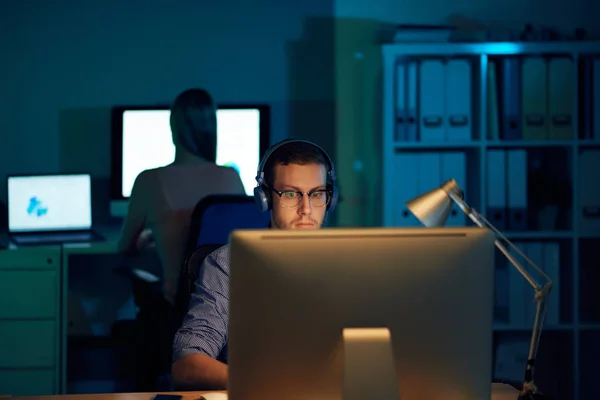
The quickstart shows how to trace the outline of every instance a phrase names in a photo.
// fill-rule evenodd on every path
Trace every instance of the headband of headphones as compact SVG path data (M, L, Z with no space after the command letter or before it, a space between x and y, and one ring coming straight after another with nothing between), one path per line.
M279 148L290 143L306 143L311 145L318 149L322 154L326 160L328 164L328 171L327 175L332 185L335 185L336 178L334 166L332 161L328 154L318 145L308 140L302 139L296 139L290 138L279 142L268 149L258 167L256 179L258 186L265 184L264 173L264 168L269 159L274 152Z

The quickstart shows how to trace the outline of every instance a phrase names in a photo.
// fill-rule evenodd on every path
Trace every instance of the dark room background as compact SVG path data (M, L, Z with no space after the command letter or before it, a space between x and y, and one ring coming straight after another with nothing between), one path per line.
M385 28L401 23L443 23L448 21L505 28L519 28L528 22L568 31L580 26L592 33L599 30L594 18L599 7L592 0L460 1L426 0L306 0L298 3L274 0L172 1L149 0L117 1L3 1L0 8L1 91L0 180L7 174L88 171L93 173L95 197L107 196L110 167L110 107L116 105L169 103L182 89L193 86L206 87L220 103L252 102L269 104L272 109L272 142L293 135L316 139L333 155L345 200L336 214L341 225L371 225L379 223L377 212L380 168L378 160L380 128L379 42L385 39ZM6 185L0 185L0 202L6 199Z

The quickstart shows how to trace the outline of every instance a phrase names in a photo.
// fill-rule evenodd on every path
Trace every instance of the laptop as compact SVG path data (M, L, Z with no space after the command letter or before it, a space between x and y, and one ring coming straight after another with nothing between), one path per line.
M11 240L18 245L34 245L72 243L103 240L101 236L92 230L91 176L87 174L58 174L48 175L9 176L7 180L8 188L8 230Z

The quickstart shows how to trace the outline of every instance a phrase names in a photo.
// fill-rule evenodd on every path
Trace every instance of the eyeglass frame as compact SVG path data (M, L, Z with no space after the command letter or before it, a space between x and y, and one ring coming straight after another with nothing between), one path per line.
M301 195L297 203L294 207L298 207L302 201L305 194L308 196L309 202L312 206L313 204L310 198L310 195L319 192L326 192L326 201L323 205L319 206L320 205L313 205L316 207L326 207L330 203L332 195L333 195L333 191L328 189L314 189L308 192L303 192L296 190L288 190L280 191L270 187L263 185L265 187L270 191L274 192L279 195L281 200L283 193L297 193ZM294 208L292 207L287 207L280 203L281 207L286 208Z

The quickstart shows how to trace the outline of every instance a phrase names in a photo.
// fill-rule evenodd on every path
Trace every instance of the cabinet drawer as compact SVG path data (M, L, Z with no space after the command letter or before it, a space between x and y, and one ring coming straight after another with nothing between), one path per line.
M56 318L58 314L58 288L57 271L51 270L0 270L0 319L9 318Z
M12 321L0 321L0 368L48 368L56 366L57 344L57 322L53 321Z
M60 266L60 246L36 247L32 246L30 247L19 248L0 251L0 270L5 269L42 269L49 268L58 270Z
M25 396L35 396L56 394L59 390L56 390L56 373L55 369L42 369L38 370L0 370L0 395Z

